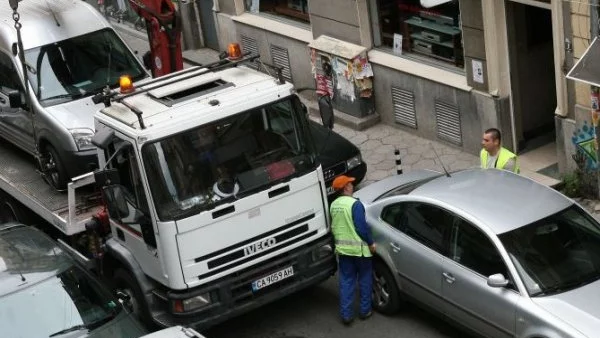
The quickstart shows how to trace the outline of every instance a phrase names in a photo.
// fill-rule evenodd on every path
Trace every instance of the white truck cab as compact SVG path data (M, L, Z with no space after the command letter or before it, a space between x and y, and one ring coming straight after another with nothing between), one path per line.
M163 326L182 325L196 328L208 326L328 278L336 268L328 222L327 200L323 175L310 134L306 112L292 85L242 65L248 58L236 61L223 60L203 68L196 67L150 81L121 93L109 92L97 96L96 101L104 101L107 106L95 115L96 134L92 140L103 152L99 162L102 169L95 173L95 182L103 187L103 199L106 203L111 236L107 236L104 245L107 255L113 259L115 283L130 295L140 316Z

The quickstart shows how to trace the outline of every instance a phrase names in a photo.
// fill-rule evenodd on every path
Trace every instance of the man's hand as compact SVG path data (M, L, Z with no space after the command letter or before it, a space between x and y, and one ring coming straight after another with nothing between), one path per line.
M369 249L371 253L371 254L375 254L376 252L376 244L374 243L370 245L369 244Z

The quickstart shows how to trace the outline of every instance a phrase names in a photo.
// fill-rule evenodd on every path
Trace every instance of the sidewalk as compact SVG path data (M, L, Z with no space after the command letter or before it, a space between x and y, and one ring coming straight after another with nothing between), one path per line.
M380 123L360 132L337 123L334 130L358 146L363 154L363 160L368 164L368 171L365 179L361 185L366 185L396 173L394 149L399 148L404 172L419 169L429 169L443 172L442 163L448 171L458 170L478 166L479 162L478 156L464 152L458 148L436 141L419 137L395 127ZM113 26L131 48L138 53L139 58L149 49L146 32L136 31L130 24L113 22ZM526 158L520 162L522 174L548 186L554 186L560 182L550 177L542 175L536 172L545 163L544 158L536 158L530 159ZM188 67L195 64L206 64L218 60L218 52L210 49L203 49L183 51L184 66ZM307 102L307 106L316 106L311 102ZM433 153L432 148L436 151L439 158ZM319 120L316 116L311 117Z

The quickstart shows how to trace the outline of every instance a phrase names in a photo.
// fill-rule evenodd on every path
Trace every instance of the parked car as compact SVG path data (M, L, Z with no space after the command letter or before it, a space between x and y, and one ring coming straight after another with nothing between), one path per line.
M21 33L27 72L28 84L31 90L26 91L22 72L23 67L16 50L18 39L14 21L7 19L12 17L13 11L7 0L0 4L0 66L0 137L32 155L39 153L38 165L49 183L56 189L65 189L71 178L88 172L97 166L97 149L90 141L94 133L93 114L103 106L92 102L92 97L108 85L115 88L121 75L128 74L135 81L150 77L131 50L117 34L110 24L98 11L85 1L71 0L53 0L52 2L36 1L20 1L18 7L20 17Z
M136 338L148 333L123 307L120 300L116 298L91 274L81 266L55 242L38 229L14 223L0 225L0 318L1 336L14 338L59 337L85 337Z
M378 246L375 260L374 307L382 313L393 313L404 299L411 299L475 333L487 337L597 337L600 326L600 224L578 204L558 192L524 177L506 171L471 169L446 175L431 171L416 171L387 178L365 187L355 194L365 203L367 218Z
M330 130L318 123L310 120L310 130L319 153L318 158L322 166L328 194L330 201L337 195L331 186L334 178L340 175L347 175L356 178L355 185L358 185L365 177L367 170L367 166L358 147L344 137L332 130Z

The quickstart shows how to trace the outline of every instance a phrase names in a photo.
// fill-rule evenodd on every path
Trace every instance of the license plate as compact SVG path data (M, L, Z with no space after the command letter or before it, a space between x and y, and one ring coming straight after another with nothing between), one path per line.
M294 274L293 265L284 269L278 271L259 279L252 282L252 287L253 291L256 291L273 284L281 281L285 279L293 276Z

